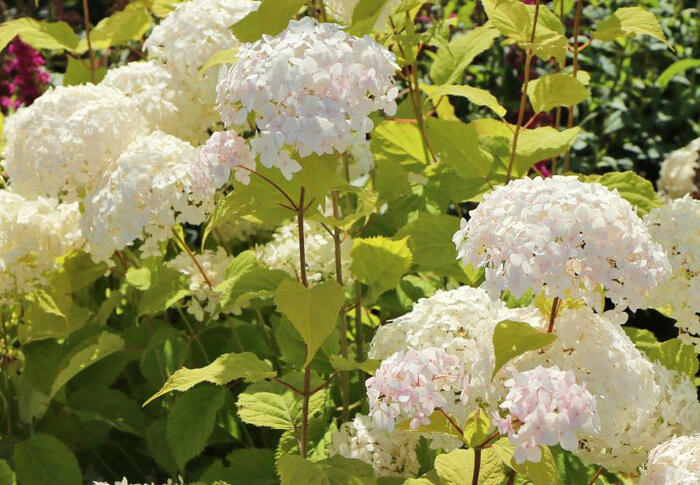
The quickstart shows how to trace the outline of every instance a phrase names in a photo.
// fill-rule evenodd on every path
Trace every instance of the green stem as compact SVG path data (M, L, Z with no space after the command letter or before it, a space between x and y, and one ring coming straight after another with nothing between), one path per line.
M91 42L91 32L89 10L88 4L88 0L83 0L82 3L83 9L86 38L88 48L90 63L90 72L91 82L96 85L96 77L95 73L96 65L94 53Z
M301 456L306 458L307 454L308 434L309 400L310 394L311 369L310 364L305 367L302 395L302 412L301 435L299 446ZM300 267L300 276L303 286L309 288L306 265L305 242L304 233L305 187L301 188L299 204L297 206L297 213L298 235Z
M573 63L573 77L576 78L577 76L579 65L578 59L579 49L579 42L580 20L581 17L583 0L577 0L575 17L574 22L574 40ZM572 128L574 123L574 105L568 107L568 113L567 128ZM570 169L571 150L570 149L566 151L564 159L563 167L564 173Z
M341 287L343 287L342 258L341 245L341 234L340 229L336 226L333 230L334 252L336 276L336 280ZM343 413L342 412L343 421L347 421L349 418L350 384L348 371L341 374L341 389ZM347 326L345 312L341 309L338 318L338 328L341 351L341 356L346 359L348 358ZM340 220L339 203L339 196L337 191L332 191L332 205L333 215L336 220Z

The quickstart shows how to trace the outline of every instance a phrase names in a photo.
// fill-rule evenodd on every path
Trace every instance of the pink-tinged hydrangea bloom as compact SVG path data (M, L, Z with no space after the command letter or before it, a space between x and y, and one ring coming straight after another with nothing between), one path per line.
M209 174L213 177L211 184L218 188L227 182L232 169L237 180L247 185L250 181L250 172L256 168L255 158L245 140L234 131L217 131L212 134L205 144L198 148L197 165L202 168L205 174Z
M517 464L526 461L538 462L541 458L541 446L552 446L558 444L565 449L573 451L578 448L577 430L597 432L600 426L596 411L595 398L586 390L585 385L576 384L573 372L562 371L557 367L546 368L539 366L523 373L514 372L512 378L506 381L505 386L510 390L500 407L508 412L504 418L494 412L493 421L502 434L508 434L509 439L516 447L514 456Z
M672 439L658 446L651 451L646 465L639 480L641 485L696 485L700 483L700 433L692 436L683 436Z
M430 417L437 408L442 408L458 400L466 400L464 372L458 358L439 348L428 348L421 350L410 349L395 353L382 362L375 375L366 381L371 416L378 427L392 430L398 418L410 419L410 427L414 429L430 423Z
M0 102L3 108L9 108L16 109L21 106L27 106L40 96L51 80L49 72L44 68L45 60L38 51L22 41L16 36L10 43L7 50L8 55L2 69L4 75L8 76L10 82L3 82L0 88L2 95Z
M287 179L302 168L291 156L295 150L302 158L313 153L321 155L345 151L374 127L368 115L379 109L391 115L396 111L395 99L398 93L393 76L397 68L394 55L367 36L360 38L349 35L336 24L319 24L310 16L298 21L293 20L283 32L275 37L265 36L259 41L242 45L237 54L238 61L227 69L222 69L217 87L217 100L225 126L242 126L251 114L255 114L258 132L250 143L264 167L278 167Z
M600 309L601 299L600 288L619 307L639 308L646 293L665 279L670 273L669 261L660 245L652 241L647 229L630 204L616 192L596 183L583 183L573 176L556 176L549 178L519 179L486 194L482 203L470 213L470 220L463 220L453 239L462 262L485 268L485 288L494 296L507 289L518 298L530 287L537 293L543 290L550 297L581 297L591 306Z

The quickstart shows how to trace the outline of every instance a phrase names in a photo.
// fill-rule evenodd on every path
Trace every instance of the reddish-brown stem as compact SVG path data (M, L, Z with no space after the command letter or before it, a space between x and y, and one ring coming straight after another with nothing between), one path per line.
M300 279L304 287L308 287L308 281L306 265L305 242L304 232L305 188L301 188L299 203L295 205L297 209L298 236L300 267ZM310 363L305 367L302 397L302 415L300 449L301 456L305 458L307 454L308 434L309 399L311 394L310 390L311 370Z
M589 485L593 485L602 473L604 469L602 465L597 468L597 469L591 480L589 481Z
M340 373L340 371L335 371L328 379L318 386L310 391L310 394L313 395L329 386L336 376L337 377Z
M301 395L303 394L303 392L291 384L286 382L279 378L275 377L274 376L271 380L294 392L295 393Z
M342 288L343 284L342 261L340 228L334 227L332 234L334 245L334 249L336 280ZM343 372L341 376L341 393L343 408L343 420L346 421L349 419L350 385L348 372ZM347 328L345 312L341 309L338 318L338 328L341 351L341 356L347 359L348 355L348 351ZM333 191L331 195L333 215L336 220L340 220L339 201L339 195L337 191Z
M518 473L514 470L512 469L510 469L508 474L508 478L507 485L513 485L515 482L516 474Z
M122 251L120 250L116 250L116 253L119 260L125 271L128 270L128 263Z
M550 313L547 331L547 333L552 333L554 329L554 325L556 317L559 311L560 301L559 297L555 297L553 301L552 307Z
M517 150L517 144L522 125L527 104L527 89L530 79L530 68L533 55L532 49L529 46L526 51L526 60L524 68L524 79L522 88L521 97L517 120L511 148L510 157L505 180L506 184L510 180ZM530 39L530 45L534 42L536 31L537 22L539 14L540 2L536 0L534 16Z
M250 169L246 167L241 166L240 168L244 169L257 176L268 183L281 193L287 200L295 212L299 210L297 206L293 200L279 185L269 178L255 170Z
M574 22L574 35L573 64L572 74L575 79L578 73L579 63L578 55L580 50L579 47L579 41L580 21L582 10L583 0L577 0L575 17ZM574 123L574 105L568 107L568 113L567 128L572 128ZM565 154L564 159L563 169L565 172L569 170L570 165L571 152L569 148Z
M211 289L213 289L213 285L211 281L206 272L195 255L190 249L186 243L183 238L181 238L177 231L173 227L172 232L181 245L192 260L208 286Z
M438 410L448 421L451 425L460 435L461 436L463 435L463 431L461 427L459 425L444 409L440 408L438 408ZM463 436L461 440L464 440Z
M481 456L481 448L477 446L474 450L474 463L473 472L472 485L478 485L479 481L480 466Z
M90 73L91 81L94 85L96 82L95 70L96 66L94 52L92 48L91 39L91 32L89 10L88 4L88 0L83 0L82 3L83 9L86 38L88 48L90 63Z

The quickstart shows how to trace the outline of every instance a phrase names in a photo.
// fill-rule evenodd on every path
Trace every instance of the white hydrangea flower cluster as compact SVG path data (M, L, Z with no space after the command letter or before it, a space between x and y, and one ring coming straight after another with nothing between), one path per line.
M393 75L397 67L394 55L367 36L359 39L346 33L336 24L318 23L310 16L298 21L292 20L284 31L275 37L265 36L260 40L250 44L243 44L238 53L238 61L228 69L222 69L217 87L217 101L225 126L241 126L251 113L255 113L258 132L251 140L251 145L265 167L276 166L288 179L302 167L291 156L290 150L295 150L302 157L315 153L320 155L346 151L360 137L372 130L373 124L368 115L378 109L392 115L395 111L398 89L395 85Z
M215 251L206 249L196 256L198 260L212 284L211 289L189 255L183 252L165 264L184 274L188 278L191 298L187 301L187 312L194 316L198 322L202 322L205 315L211 315L216 318L220 300L220 294L213 289L224 281L231 259L222 247L218 247Z
M202 168L203 178L209 174L212 178L210 185L219 187L228 181L231 171L234 171L235 179L247 185L250 181L250 173L256 168L255 158L245 140L239 135L233 131L216 131L198 150L198 165Z
M178 94L174 86L171 74L158 63L150 61L132 62L115 69L108 70L100 85L110 87L118 90L134 101L140 111L152 129L156 129L171 134L177 134L179 125L183 120L176 104Z
M375 161L371 149L369 140L362 138L351 145L346 153L349 157L347 172L347 177L352 185L362 186L366 181L366 177L373 169L375 165Z
M108 261L114 252L131 244L138 239L143 239L142 254L146 257L159 254L158 242L170 239L172 226L182 223L198 224L203 222L213 203L214 188L207 184L208 180L200 181L195 167L197 150L188 143L165 133L157 131L132 143L117 161L115 170L109 174L104 184L86 197L82 225L83 231L89 244L89 251L95 260Z
M552 446L558 444L563 448L572 451L578 448L578 433L583 430L597 434L601 427L597 416L595 399L586 389L585 384L578 384L572 372L561 370L557 367L539 367L521 373L516 371L504 384L509 390L500 407L508 412L504 418L494 412L493 421L501 434L508 434L509 440L515 445L514 458L519 465L525 461L539 462L541 458L541 446Z
M342 424L339 430L334 430L332 434L329 455L339 455L349 458L358 459L371 465L378 476L393 476L414 477L420 469L416 450L419 439L419 434L413 432L398 430L388 431L375 425L370 417L365 415L356 415L353 420Z
M509 309L499 300L492 300L483 289L465 286L449 291L440 290L430 297L421 299L414 305L412 311L380 327L372 340L368 357L379 360L386 359L392 354L410 348L421 350L432 347L442 348L449 354L457 357L464 369L466 379L467 401L462 405L450 408L449 412L463 422L475 406L495 407L502 394L502 386L494 385L491 380L495 362L492 340L494 329L498 322L505 320L530 321L539 319L539 312L535 310Z
M659 179L657 183L658 189L662 198L667 199L679 198L689 194L696 196L700 195L700 138L696 138L683 148L674 151L662 162Z
M332 235L318 222L308 220L304 222L304 231L307 272L307 277L309 281L314 283L335 278L335 255ZM298 276L299 270L298 222L294 220L279 227L273 235L273 239L264 245L258 245L254 248L259 261L270 268L283 270L294 276ZM352 243L351 238L347 238L341 242L341 253L343 280L347 283L353 279L350 271L351 261L349 256Z
M672 269L670 280L654 288L650 295L649 304L656 307L668 309L670 314L676 321L676 326L681 329L680 338L695 344L696 348L700 352L700 200L696 200L688 196L670 201L667 205L653 210L645 217L645 222L654 241L662 245L670 261Z
M659 445L651 451L646 465L642 472L640 479L640 485L695 485L700 484L700 433L690 436L679 436Z
M80 213L78 203L60 204L54 199L39 197L33 200L28 200L10 190L0 190L0 303L10 301L16 296L30 292L42 285L50 274L60 268L57 259L81 247L84 241L79 226Z
M105 173L112 172L116 160L131 142L148 131L148 125L135 103L119 91L110 87L87 84L78 86L62 87L47 91L30 106L20 110L6 120L5 135L7 144L3 153L3 165L10 178L13 190L27 197L45 196L58 198L66 202L76 201L94 187L94 183Z
M175 103L180 113L178 129L174 134L193 143L198 143L207 137L207 129L217 121L217 114L215 109L217 73L212 68L200 74L200 69L210 58L213 54L221 50L237 48L240 44L229 28L258 7L260 2L249 0L191 0L180 4L164 20L154 28L144 45L150 59L158 62L171 74L177 91Z
M583 183L574 176L555 176L550 178L518 179L485 195L483 200L455 234L453 240L463 264L471 263L476 267L485 267L485 288L496 297L506 288L517 298L530 288L537 294L543 290L548 297L581 298L598 310L602 302L600 287L604 288L607 296L619 307L639 308L646 293L670 274L670 264L661 246L651 240L647 229L630 204L616 192L596 183Z
M590 308L581 307L574 309L562 309L557 318L557 340L542 352L528 352L516 360L515 365L519 370L528 370L540 366L554 366L573 373L577 382L583 383L596 400L597 414L601 424L599 433L579 432L580 448L574 453L586 463L601 464L611 471L633 472L644 461L647 451L677 433L688 433L700 428L700 407L694 387L688 378L667 370L659 364L650 362L636 347L622 329L626 314L619 312L594 313ZM544 330L546 322L542 321L536 327ZM504 374L501 370L496 379Z
M367 380L366 384L371 416L375 426L393 431L397 418L410 419L410 427L414 429L430 423L430 417L437 408L449 408L458 400L464 402L466 398L466 382L463 368L457 357L448 354L442 349L433 347L420 350L410 349L398 352L382 361L374 376Z

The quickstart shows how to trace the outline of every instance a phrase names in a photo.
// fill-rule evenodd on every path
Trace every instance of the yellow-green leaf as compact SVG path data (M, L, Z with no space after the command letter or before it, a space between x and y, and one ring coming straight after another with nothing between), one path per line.
M495 363L492 378L510 360L528 351L535 350L545 347L553 343L557 338L556 334L550 333L544 333L534 328L527 323L508 320L505 320L498 323L494 329L493 342L495 357Z
M392 240L382 236L363 239L358 238L353 241L351 252L351 270L354 277L359 281L371 287L373 297L377 297L386 291L395 287L399 282L401 278L410 268L412 261L412 254L408 246L406 237L399 240Z
M276 372L268 363L261 360L254 354L249 352L229 353L221 355L212 363L204 367L195 369L181 368L171 375L161 389L144 403L144 406L155 399L171 391L179 391L183 392L202 382L208 382L219 385L224 385L233 380L240 379L253 383L276 376Z
M571 76L560 73L554 73L537 79L532 81L528 84L527 93L529 98L536 113L548 111L558 106L571 106L579 103L589 98L590 94L584 85L577 79Z
M238 50L236 47L231 49L226 49L215 52L206 62L200 69L201 74L202 73L214 66L222 64L231 64L235 62L237 58L237 54Z
M68 24L64 22L57 22L53 23L44 21L40 22L34 19L27 17L6 22L0 25L0 50L4 49L7 44L16 36L19 35L22 41L37 49L62 50L74 51L78 44L78 37Z
M377 481L370 465L359 460L346 458L340 455L314 462L305 459L300 456L290 454L281 458L278 463L278 470L281 480L281 485L376 485Z
M430 68L430 76L435 84L451 84L459 81L462 77L464 71L471 63L475 57L491 47L494 40L500 33L488 23L474 29L463 35L454 37L447 46L440 48L433 58L433 62Z
M350 360L337 355L333 355L330 360L331 364L335 370L346 371L361 370L366 373L372 375L379 366L379 361L375 360L368 360L361 362Z
M301 283L290 280L285 280L280 285L275 294L275 301L279 310L285 315L298 331L307 346L307 354L304 366L308 366L318 349L334 329L337 321L339 311L343 303L343 290L335 281L331 280L310 288L304 287Z
M500 117L504 116L506 112L505 108L499 103L496 97L492 95L489 91L466 85L445 85L433 87L429 87L424 85L424 89L430 98L435 102L442 96L450 95L453 96L458 96L466 98L471 102L480 106L486 106Z
M642 35L649 35L660 40L668 45L668 43L659 23L653 13L641 7L623 7L615 11L612 16L607 19L600 22L593 34L594 39L605 41L609 41L619 37Z
M687 70L700 68L700 59L684 59L676 61L663 71L656 80L656 84L663 89L665 89L670 81L676 76L686 71Z
M474 458L475 452L473 448L468 449L460 449L444 454L438 456L435 461L435 469L441 481L445 485L463 485L473 483L474 467ZM480 465L478 479L478 485L499 485L504 481L505 477L504 468L502 462L493 449L489 448L481 449Z
M263 34L274 35L278 34L287 26L289 22L298 12L305 3L305 0L263 0L258 9L252 12L231 27L234 34L240 42L252 42L261 38Z
M92 48L96 50L102 50L114 46L122 45L131 40L140 40L143 36L150 28L152 24L151 16L143 2L136 1L128 4L124 9L115 13L110 16L103 19L91 30L90 39ZM85 38L80 40L77 49L77 53L85 53L88 49L87 41Z

